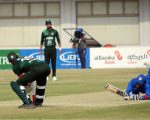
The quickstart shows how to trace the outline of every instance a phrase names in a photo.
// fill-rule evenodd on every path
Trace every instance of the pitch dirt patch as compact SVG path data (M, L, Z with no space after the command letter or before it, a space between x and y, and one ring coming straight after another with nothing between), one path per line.
M121 97L117 95L113 94L112 93L108 91L109 92L101 92L89 93L79 94L63 96L50 97L46 98L44 105L45 103L45 105L56 106L73 106L90 107L107 107L120 106L132 104L138 104L147 102L149 101L126 101Z
M77 94L61 96L46 97L46 98L43 105L46 106L69 106L86 107L107 107L120 106L132 104L139 104L147 102L150 102L148 101L127 101L123 100L123 98L108 91L104 92L100 92L88 93ZM10 101L0 102L0 106L17 106L21 104L21 101L17 100L15 101Z

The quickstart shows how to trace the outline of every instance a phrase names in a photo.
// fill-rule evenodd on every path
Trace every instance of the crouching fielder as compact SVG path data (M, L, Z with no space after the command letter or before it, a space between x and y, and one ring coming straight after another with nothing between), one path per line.
M25 108L29 109L30 108L34 108L38 106L42 106L43 100L45 94L46 78L50 73L50 69L48 65L45 63L35 59L26 57L20 57L17 53L13 52L10 52L7 56L8 61L12 64L12 68L14 73L19 77L16 81L11 81L10 85L13 90L18 96L22 101L23 103L24 104L18 107L21 108ZM33 81L36 81L36 94L35 101L34 105L30 99L28 99L26 92L23 92L20 88L20 86L26 86L30 85Z

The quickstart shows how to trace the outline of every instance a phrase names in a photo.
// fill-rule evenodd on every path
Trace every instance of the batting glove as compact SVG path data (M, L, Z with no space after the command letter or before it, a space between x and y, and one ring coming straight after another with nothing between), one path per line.
M131 100L140 100L140 98L139 94L131 94L130 97Z

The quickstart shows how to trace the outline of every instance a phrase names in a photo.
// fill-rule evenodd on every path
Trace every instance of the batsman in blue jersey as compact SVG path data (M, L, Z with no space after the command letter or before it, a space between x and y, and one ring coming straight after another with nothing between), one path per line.
M125 92L126 92L126 94L124 98L126 100L139 100L140 98L139 93L143 93L144 95L145 91L146 78L147 77L142 74L141 74L139 75L135 78L131 79L130 82L129 82Z
M150 100L150 67L148 70L148 73L146 77L145 90L145 95L139 98L142 100Z
M145 64L148 68L148 72L146 76L145 76L142 74L141 74L136 78L132 79L128 84L127 88L126 89L126 96L123 98L126 100L150 100L150 67L146 64L144 62L144 66ZM141 95L140 97L139 93L143 93L142 97Z
M128 84L127 88L126 89L126 94L129 95L132 93L133 94L139 94L141 91L141 93L145 93L145 86L146 80L146 76L143 75L143 74L139 74L141 75L138 75L138 77L134 78L131 80L130 81Z

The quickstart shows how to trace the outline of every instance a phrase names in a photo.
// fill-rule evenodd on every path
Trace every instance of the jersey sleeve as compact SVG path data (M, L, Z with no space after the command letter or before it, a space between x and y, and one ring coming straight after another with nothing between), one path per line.
M59 34L56 30L56 37L58 44L61 44L60 37L59 38Z
M128 84L127 88L126 89L126 94L129 95L133 88L133 86L132 79Z
M22 74L20 69L18 65L13 67L13 72L18 76L20 76Z
M148 68L148 70L147 77L150 78L150 68Z

